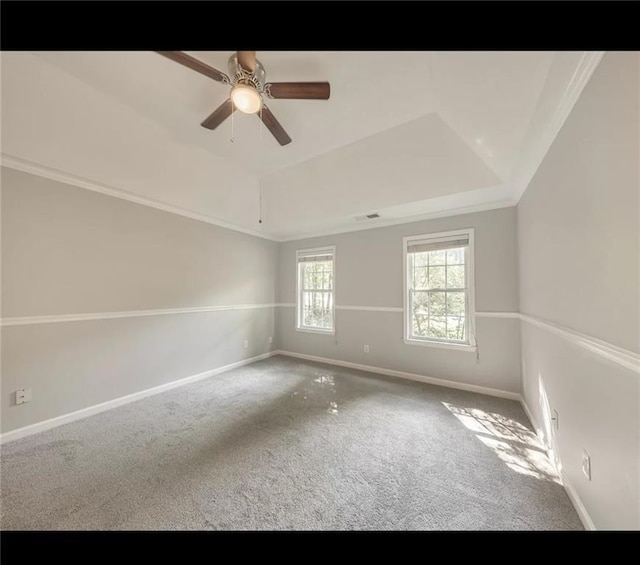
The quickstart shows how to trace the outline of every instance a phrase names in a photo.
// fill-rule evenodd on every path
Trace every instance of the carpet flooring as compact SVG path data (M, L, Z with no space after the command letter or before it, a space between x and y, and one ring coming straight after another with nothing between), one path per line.
M517 402L278 356L4 445L1 454L1 529L29 529L296 529L401 529L439 530L494 529L582 529L581 523Z

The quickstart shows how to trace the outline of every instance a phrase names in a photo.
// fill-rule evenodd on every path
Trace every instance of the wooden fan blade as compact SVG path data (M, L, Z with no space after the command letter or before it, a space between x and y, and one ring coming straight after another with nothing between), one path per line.
M281 146L289 144L292 140L267 106L263 105L261 114L259 111L258 116L261 117L263 123L276 139Z
M266 95L274 99L320 99L325 100L330 98L330 84L327 82L280 82L278 83L266 83L265 88Z
M242 68L246 69L244 70L254 73L256 66L256 51L237 51L237 56L238 62Z
M235 107L230 99L228 99L220 106L201 123L202 126L208 129L212 130L216 128L234 112L236 108Z
M229 78L226 74L183 52L179 51L157 51L157 53L213 79L220 82L229 82Z

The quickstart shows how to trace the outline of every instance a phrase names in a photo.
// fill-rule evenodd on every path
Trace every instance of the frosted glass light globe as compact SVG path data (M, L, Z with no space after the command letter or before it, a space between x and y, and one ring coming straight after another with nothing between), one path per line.
M254 87L244 84L239 84L234 86L231 92L231 98L235 107L242 112L249 114L253 114L258 112L262 105L262 99L260 95Z

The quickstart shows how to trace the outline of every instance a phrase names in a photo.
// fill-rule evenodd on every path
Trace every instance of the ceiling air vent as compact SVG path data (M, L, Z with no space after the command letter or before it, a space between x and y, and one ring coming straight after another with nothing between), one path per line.
M357 221L370 220L379 218L381 216L377 213L371 213L373 214L369 214L355 217L356 222Z

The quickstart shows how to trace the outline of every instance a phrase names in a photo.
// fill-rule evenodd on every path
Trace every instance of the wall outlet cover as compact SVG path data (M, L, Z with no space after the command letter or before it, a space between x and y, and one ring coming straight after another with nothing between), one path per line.
M18 389L15 394L16 394L16 405L20 405L29 402L32 398L32 388L25 388L23 389Z

